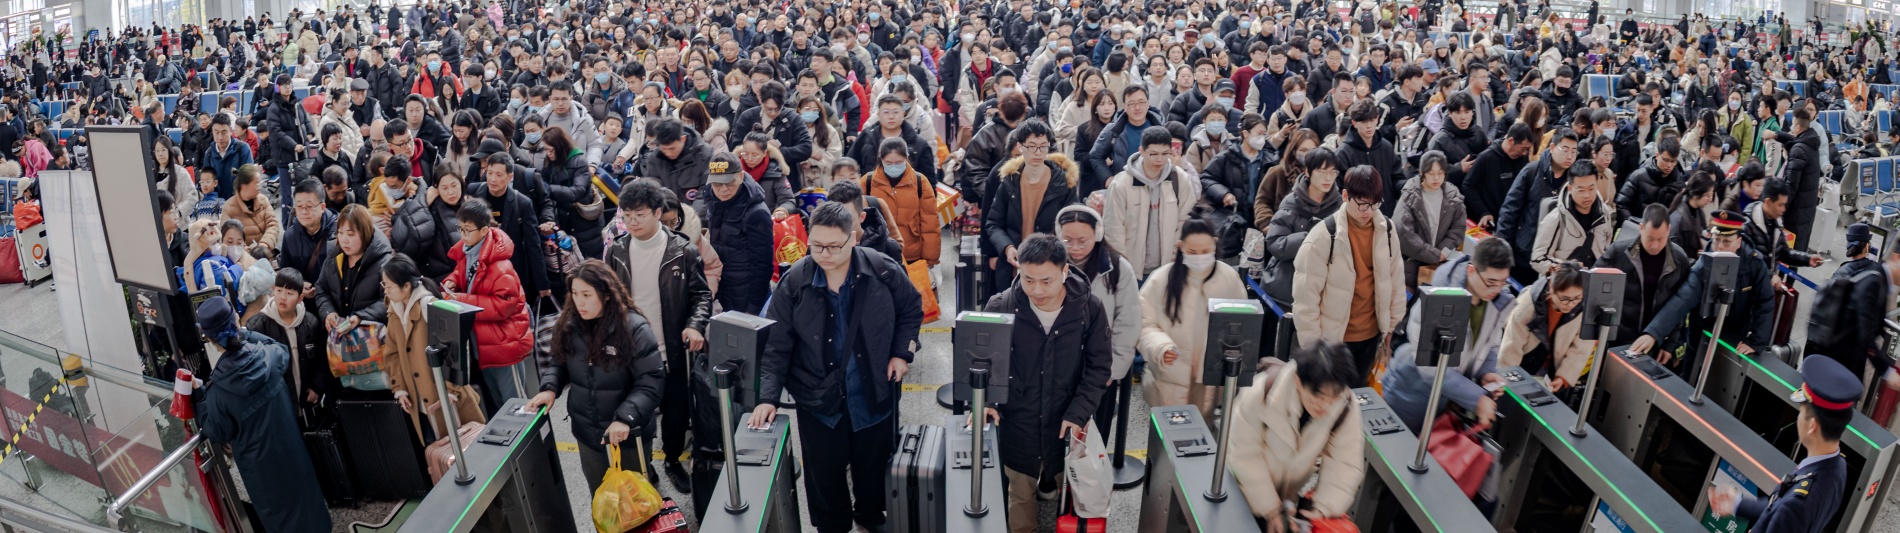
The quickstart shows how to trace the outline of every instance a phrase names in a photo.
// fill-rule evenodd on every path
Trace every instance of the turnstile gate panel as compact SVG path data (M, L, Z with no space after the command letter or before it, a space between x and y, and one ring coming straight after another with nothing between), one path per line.
M438 482L398 531L402 533L466 533L476 528L478 523L486 524L494 531L525 533L565 533L577 530L555 447L551 422L545 409L535 412L525 412L526 399L516 398L508 401L489 421L482 435L467 448L464 456L475 481L466 485L455 483L453 471Z
M1417 450L1418 438L1390 408L1377 392L1370 388L1353 389L1355 408L1360 410L1366 441L1365 458L1373 474L1366 477L1353 508L1353 519L1362 531L1388 531L1395 509L1385 508L1384 502L1395 500L1420 531L1492 532L1496 530L1430 454L1425 458L1426 472L1413 472L1410 467Z
M1202 495L1210 488L1218 443L1217 434L1201 417L1196 406L1155 407L1150 410L1149 475L1144 489L1139 532L1242 533L1260 529L1238 484L1230 473L1223 473L1226 498L1219 502L1210 501Z
M790 414L779 414L768 428L757 430L748 428L745 421L737 421L733 439L740 491L746 505L742 512L735 513L726 511L730 498L728 474L722 471L698 530L703 533L796 533L802 530L795 478L795 459L790 448Z
M1800 453L1793 424L1798 411L1790 396L1803 382L1795 368L1775 358L1743 355L1724 342L1717 348L1705 393L1713 402L1725 408L1753 432L1759 435L1787 457L1796 459ZM1900 443L1888 429L1856 411L1841 442L1841 454L1848 464L1849 484L1840 511L1826 530L1841 533L1869 533L1874 529L1877 511L1891 489L1884 481L1893 477L1896 467L1895 455ZM1779 479L1754 480L1772 484Z
M1538 496L1571 484L1539 483L1539 479L1554 476L1561 480L1572 480L1589 495L1578 492L1560 495L1567 503L1587 510L1582 515L1588 516L1598 497L1635 532L1672 533L1702 531L1702 526L1598 431L1588 429L1582 437L1569 433L1578 416L1527 371L1517 367L1501 367L1497 370L1506 379L1506 395L1499 403L1500 418L1497 433L1505 454L1499 489L1500 501L1493 522L1500 529L1518 529L1518 519ZM1571 524L1544 524L1560 528Z
M971 456L972 452L971 439L973 430L967 426L971 416L967 415L946 415L943 424L949 458L946 460L944 503L945 528L941 531L976 533L1003 533L1008 531L1004 477L996 429L993 425L985 430L982 479L972 480ZM983 506L987 512L981 516L972 516L965 513L971 500L971 483L983 483Z

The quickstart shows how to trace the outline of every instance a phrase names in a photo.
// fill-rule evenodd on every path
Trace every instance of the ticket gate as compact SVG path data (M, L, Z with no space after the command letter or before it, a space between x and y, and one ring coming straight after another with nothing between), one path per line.
M1227 494L1218 501L1208 498L1217 464L1217 436L1200 415L1197 406L1154 407L1150 410L1149 477L1144 489L1138 532L1236 533L1261 531L1250 508L1231 473L1221 472Z
M1005 486L996 435L993 426L982 435L982 467L973 467L972 459L975 455L973 436L976 429L969 425L969 416L951 414L944 417L943 426L948 451L943 498L945 507L943 531L977 533L1003 533L1008 531L1003 490Z
M726 470L722 474L697 531L704 533L797 533L802 530L796 479L796 460L791 449L790 428L790 415L780 414L768 428L752 430L742 421L727 420L729 427L733 427Z
M1740 354L1725 342L1719 343L1704 393L1713 403L1726 409L1747 428L1746 432L1759 435L1786 458L1797 458L1801 452L1794 426L1799 409L1789 397L1803 382L1796 369L1781 360L1758 353L1754 356ZM1841 442L1840 453L1847 462L1849 485L1839 513L1825 530L1842 533L1867 533L1872 531L1880 504L1885 501L1890 488L1883 482L1893 476L1896 469L1895 455L1900 443L1892 433L1857 410ZM1770 478L1756 482L1772 484L1780 478Z
M1579 417L1527 371L1517 367L1499 367L1498 371L1505 379L1505 396L1499 400L1499 417L1494 433L1505 452L1498 490L1500 500L1492 522L1498 529L1525 532L1576 532L1593 525L1600 531L1666 532L1671 533L1703 531L1703 527L1598 431L1585 428L1580 435L1573 432Z
M475 531L535 533L578 532L556 451L552 425L547 410L525 411L526 399L510 399L488 422L483 432L463 454L463 463L474 477L469 483L458 482L455 474L445 476L426 496L408 520L397 530L401 533L464 533Z
M1370 388L1353 389L1355 408L1359 409L1366 440L1365 458L1371 472L1362 484L1352 512L1353 519L1361 531L1391 531L1394 524L1407 521L1419 531L1467 532L1472 533L1493 532L1497 531L1432 457L1425 456L1426 471L1419 472L1410 468L1420 440L1393 412L1379 394Z
M1775 447L1715 402L1694 398L1694 387L1646 355L1626 353L1627 347L1612 348L1597 369L1603 372L1603 402L1589 422L1679 504L1707 523L1716 519L1707 512L1707 487L1711 482L1733 483L1740 486L1772 489L1775 482L1794 470L1796 463L1782 450ZM1767 496L1764 491L1751 496Z

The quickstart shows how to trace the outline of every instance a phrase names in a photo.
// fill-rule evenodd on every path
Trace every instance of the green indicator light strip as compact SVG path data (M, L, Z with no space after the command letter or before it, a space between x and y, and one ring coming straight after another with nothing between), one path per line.
M1398 472L1409 467L1409 465L1401 465L1393 463L1384 455L1379 447L1371 445L1369 434L1367 445L1377 453L1380 460L1393 469L1401 487L1406 489L1406 494L1416 494L1416 491L1406 484L1403 474ZM1416 496L1411 498L1418 506L1432 526L1432 531L1444 531L1430 511L1429 507L1423 505Z
M1741 353L1725 341L1715 340L1720 346L1756 368L1785 387L1789 393L1794 392L1798 387L1782 379L1779 375L1770 371L1752 357ZM1877 443L1850 422L1847 429L1863 440L1871 447L1878 447ZM1705 330L1701 332L1706 337L1712 337L1712 333Z
M524 427L522 432L517 435L514 442L510 447L508 456L513 457L517 449L530 439L535 437L533 429L538 421L547 416L548 407L540 408ZM496 465L495 470L490 473L483 482L482 488L476 494L485 493L498 475L501 469L507 462ZM449 531L461 530L460 526L468 517L472 506L463 510L462 514L457 517L455 524Z
M1185 515L1199 524L1199 517L1194 508L1194 502L1195 498L1191 497L1180 498L1187 509ZM1163 446L1162 453L1173 455L1175 450L1171 439L1162 438ZM1150 415L1151 423L1151 431L1161 431L1161 423L1152 410ZM1180 468L1175 468L1174 475L1177 490L1184 485ZM1235 490L1239 490L1236 485Z
M1566 432L1560 432L1555 429L1523 398L1512 388L1507 386L1503 389L1550 433L1556 436L1558 440L1584 463L1596 476L1605 481L1622 501L1637 513L1640 518L1650 526L1652 530L1661 531L1660 526L1653 521L1640 506L1636 505L1615 483L1610 481L1599 469L1570 442Z

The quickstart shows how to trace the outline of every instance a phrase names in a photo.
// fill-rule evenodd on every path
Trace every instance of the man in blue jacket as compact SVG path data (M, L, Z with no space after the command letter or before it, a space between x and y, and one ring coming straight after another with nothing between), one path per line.
M1709 226L1711 251L1735 253L1741 258L1733 302L1723 325L1722 340L1743 355L1750 355L1771 343L1773 296L1770 264L1764 255L1746 244L1741 233L1745 223L1741 215L1730 211L1722 211L1715 214ZM1643 330L1643 335L1632 342L1629 353L1646 354L1661 341L1672 337L1688 318L1689 327L1683 340L1689 347L1685 360L1703 353L1701 346L1714 321L1714 316L1691 316L1703 300L1712 267L1708 258L1704 257L1694 263L1686 280ZM1703 362L1691 360L1689 365L1673 364L1680 369L1678 375L1691 375ZM1658 363L1671 366L1674 354L1663 352L1656 355Z
M884 531L885 477L893 452L899 388L915 355L912 351L922 320L921 299L902 266L890 257L856 246L860 235L857 212L843 204L828 202L815 209L811 217L807 256L784 272L765 315L774 321L759 366L759 397L776 399L787 390L796 402L808 508L814 526L822 533L845 533L856 525L872 531ZM747 424L755 428L769 427L776 415L776 404L768 400L757 405Z
M1466 332L1459 362L1446 376L1442 396L1476 416L1480 424L1490 424L1497 414L1496 393L1487 392L1483 386L1504 381L1496 371L1498 351L1502 341L1504 326L1515 305L1515 296L1507 285L1513 260L1511 247L1501 238L1489 237L1475 244L1469 255L1462 256L1438 268L1429 285L1437 287L1461 287L1472 295L1471 331ZM1415 364L1417 342L1410 342L1395 349L1384 382L1383 397L1406 425L1415 432L1431 423L1425 412L1436 367L1422 367ZM1420 303L1415 302L1406 326L1408 339L1420 339Z
M235 140L234 135L235 131L234 118L227 113L221 113L213 117L211 126L213 142L201 159L201 170L213 170L218 181L217 190L220 197L229 198L233 196L234 172L239 166L254 163L252 150L247 143Z

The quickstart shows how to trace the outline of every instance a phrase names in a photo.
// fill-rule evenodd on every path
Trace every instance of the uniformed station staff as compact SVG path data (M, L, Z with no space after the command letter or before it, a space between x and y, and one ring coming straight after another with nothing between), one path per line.
M1803 361L1800 369L1804 382L1802 388L1793 394L1793 399L1803 404L1796 422L1800 442L1807 454L1794 471L1787 475L1768 498L1743 498L1736 487L1710 488L1709 494L1712 510L1718 516L1736 515L1753 521L1751 533L1820 533L1841 506L1847 482L1847 466L1839 451L1841 438L1853 416L1853 408L1861 394L1860 379L1840 363L1824 355L1809 355Z

